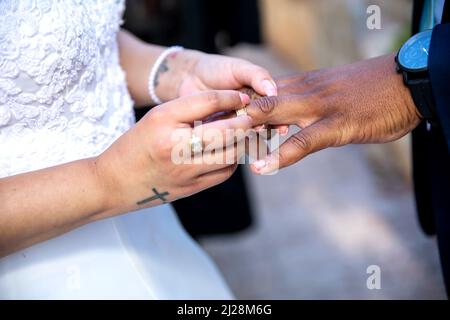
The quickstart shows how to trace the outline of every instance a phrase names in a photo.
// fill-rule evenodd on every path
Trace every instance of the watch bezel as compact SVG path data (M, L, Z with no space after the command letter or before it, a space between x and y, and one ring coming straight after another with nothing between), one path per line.
M404 47L416 38L420 37L422 34L426 33L430 33L430 37L433 30L429 29L418 33L413 36L406 41L400 48L397 53L396 58L397 63L401 70L412 73L418 73L428 71L428 63L426 66L419 68L414 68L414 69L407 67L406 66L402 64L400 57L400 53Z

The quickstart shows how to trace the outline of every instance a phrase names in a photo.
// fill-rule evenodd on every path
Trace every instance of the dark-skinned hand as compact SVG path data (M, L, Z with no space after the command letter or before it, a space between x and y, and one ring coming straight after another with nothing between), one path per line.
M264 174L294 164L313 152L330 147L336 147L348 144L381 143L393 141L407 134L419 124L421 117L415 106L408 89L403 83L402 76L396 72L394 54L383 56L343 66L312 71L277 79L278 97L261 97L252 101L247 110L256 125L295 125L302 129L287 139L280 147L265 158L253 164L252 169L255 173Z

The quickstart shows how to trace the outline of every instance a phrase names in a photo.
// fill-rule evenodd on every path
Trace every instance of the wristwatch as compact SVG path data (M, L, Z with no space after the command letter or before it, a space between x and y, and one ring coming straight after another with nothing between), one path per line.
M409 88L414 102L418 110L424 119L434 123L435 115L435 104L432 92L428 69L428 59L432 30L427 30L416 34L405 42L400 49L395 59L397 64L397 72L402 73L404 84Z

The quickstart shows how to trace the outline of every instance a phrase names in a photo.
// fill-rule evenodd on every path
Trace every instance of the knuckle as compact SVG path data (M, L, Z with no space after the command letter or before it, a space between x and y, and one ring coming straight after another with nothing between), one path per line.
M310 91L308 95L305 95L304 100L305 104L311 106L311 112L317 117L322 117L327 111L327 110L330 106L325 103L326 100L320 88L317 88L316 90Z
M229 59L231 59L232 66L234 69L235 70L239 69L246 68L253 66L253 64L246 60L241 58L233 58L235 57Z
M312 144L311 140L309 136L300 132L300 133L297 134L292 136L289 140L290 143L295 147L301 150L305 150L306 151L311 149L312 145Z
M258 109L259 109L264 113L270 113L274 110L276 103L275 99L272 97L262 97L260 98L255 100L254 103Z
M209 92L205 93L205 97L208 103L214 106L218 106L220 101L219 93L216 91L207 91Z
M178 142L172 141L170 134L161 130L157 137L155 137L151 147L154 158L167 164L172 160L173 152L179 152L178 149L177 144L183 143L185 142Z
M171 157L172 145L167 143L162 139L161 139L157 141L154 149L155 151L155 158L159 159L157 160L165 161Z
M334 143L338 146L348 144L352 142L352 137L355 136L354 132L363 132L364 128L361 127L361 123L366 123L363 121L356 121L353 125L346 114L342 112L338 112L330 120L329 126L331 131L335 132L336 136Z
M255 65L252 64L254 74L255 74L261 77L267 78L271 78L269 72L261 66Z
M316 70L314 71L306 72L302 81L303 85L304 85L307 87L314 87L322 82L323 78L320 70Z
M156 107L154 107L149 113L149 118L157 123L161 123L161 121L163 121L165 117L165 112L163 109L158 106Z
M280 167L281 168L287 165L289 165L291 161L290 160L286 155L284 152L277 152L276 156L277 156Z

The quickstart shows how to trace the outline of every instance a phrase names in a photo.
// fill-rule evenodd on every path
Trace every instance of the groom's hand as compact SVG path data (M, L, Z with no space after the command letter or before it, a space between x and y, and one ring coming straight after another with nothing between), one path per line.
M247 109L250 116L254 119L256 124L293 124L303 129L293 135L268 157L252 165L252 170L258 173L267 173L290 165L300 160L309 154L328 147L334 147L352 143L378 143L387 142L400 138L418 125L420 117L409 92L402 82L402 77L395 70L394 54L388 55L340 67L318 70L280 79L277 82L279 95L275 97L262 97L253 101Z

